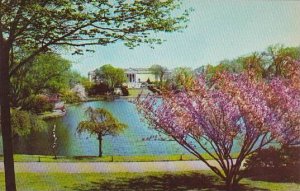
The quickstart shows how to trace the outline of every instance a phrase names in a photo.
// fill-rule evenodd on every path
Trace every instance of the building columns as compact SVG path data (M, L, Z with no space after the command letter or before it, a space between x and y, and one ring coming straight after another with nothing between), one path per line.
M136 76L135 74L127 74L127 76L129 80L129 82L136 82L136 78L135 80Z

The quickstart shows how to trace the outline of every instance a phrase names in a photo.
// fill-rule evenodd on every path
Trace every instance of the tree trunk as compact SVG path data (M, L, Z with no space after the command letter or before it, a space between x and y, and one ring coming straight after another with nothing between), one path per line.
M15 176L14 167L13 152L12 135L10 110L9 89L10 91L9 66L9 50L2 41L0 44L0 95L1 117L1 125L2 131L3 147L5 178L6 191L16 191Z
M99 146L99 157L102 157L102 135L100 134L98 134Z
M233 181L232 178L228 178L225 183L226 183L226 190L229 191L233 191L234 189Z
M234 191L238 190L238 182L237 182L233 180L227 182L226 180L226 191Z
M160 88L162 88L163 76L163 74L161 74L160 77Z
M239 176L238 177L240 166L241 166L239 161L237 161L237 162L229 174L227 174L225 178L226 188L227 191L232 191L236 190L236 188L238 185L240 178L238 178Z

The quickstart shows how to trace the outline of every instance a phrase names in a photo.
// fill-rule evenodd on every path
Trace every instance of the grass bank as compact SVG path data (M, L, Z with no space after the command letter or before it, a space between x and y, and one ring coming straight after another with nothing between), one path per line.
M15 154L14 157L14 161L17 162L143 162L164 161L180 161L199 160L194 156L189 154L179 155L152 155L132 156L104 156L100 158L101 157L91 156L57 156L57 160L56 158L55 160L53 156L39 155L31 155ZM207 154L203 154L204 158L208 160L212 160L213 158ZM3 161L3 156L0 156L0 161ZM236 155L238 154L233 154Z
M67 191L76 190L84 191L101 190L117 191L124 190L130 191L141 190L153 190L157 191L172 190L177 191L182 190L205 191L224 191L223 182L209 171L202 171L200 172L187 172L165 173L96 173L76 174L54 173L17 173L16 175L17 189L22 191L37 190L43 191L44 190L50 191L59 190L63 190ZM300 189L300 184L296 183L281 183L277 182L255 181L248 179L242 179L239 191L284 191L282 190L296 191ZM0 173L0 190L4 190L4 173Z
M49 119L63 117L65 114L60 113L56 112L45 112L39 115L40 118L46 120L44 119Z
M137 97L143 90L142 88L136 88L138 89L131 88L127 90L129 91L129 96L133 97ZM144 92L146 91L145 89Z

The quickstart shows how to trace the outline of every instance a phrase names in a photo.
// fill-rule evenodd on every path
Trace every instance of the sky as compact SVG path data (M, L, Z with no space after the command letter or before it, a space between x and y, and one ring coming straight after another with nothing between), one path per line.
M133 67L149 67L154 64L159 64L171 69L177 67L187 67L196 68L208 64L216 65L220 61L226 59L230 59L249 54L256 51L264 51L269 45L282 44L286 46L300 46L300 1L258 0L239 1L235 0L184 0L184 8L192 8L195 10L191 13L188 28L181 32L167 33L161 33L157 36L166 40L162 45L156 45L154 49L146 44L131 50L122 43L111 44L107 46L95 46L89 47L96 52L76 56L64 53L64 57L72 61L74 69L86 77L88 72L100 67L105 64L111 64L116 67L126 68Z

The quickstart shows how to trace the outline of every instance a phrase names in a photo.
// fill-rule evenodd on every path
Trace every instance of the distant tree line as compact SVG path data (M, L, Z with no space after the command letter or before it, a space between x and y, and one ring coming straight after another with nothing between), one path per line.
M289 59L300 60L300 47L286 47L283 45L273 45L268 47L265 51L259 52L255 52L251 54L239 57L235 59L229 60L221 60L218 64L214 65L208 64L194 69L187 67L178 67L170 71L168 76L165 75L167 70L165 67L158 65L153 65L150 69L154 75L162 77L159 79L165 79L159 81L159 85L158 83L156 88L168 90L172 89L175 90L180 90L191 87L195 78L200 75L205 74L207 78L214 78L220 73L225 71L235 73L247 72L250 75L256 78L261 78L268 79L274 77L288 77L289 66L291 61L287 60Z

